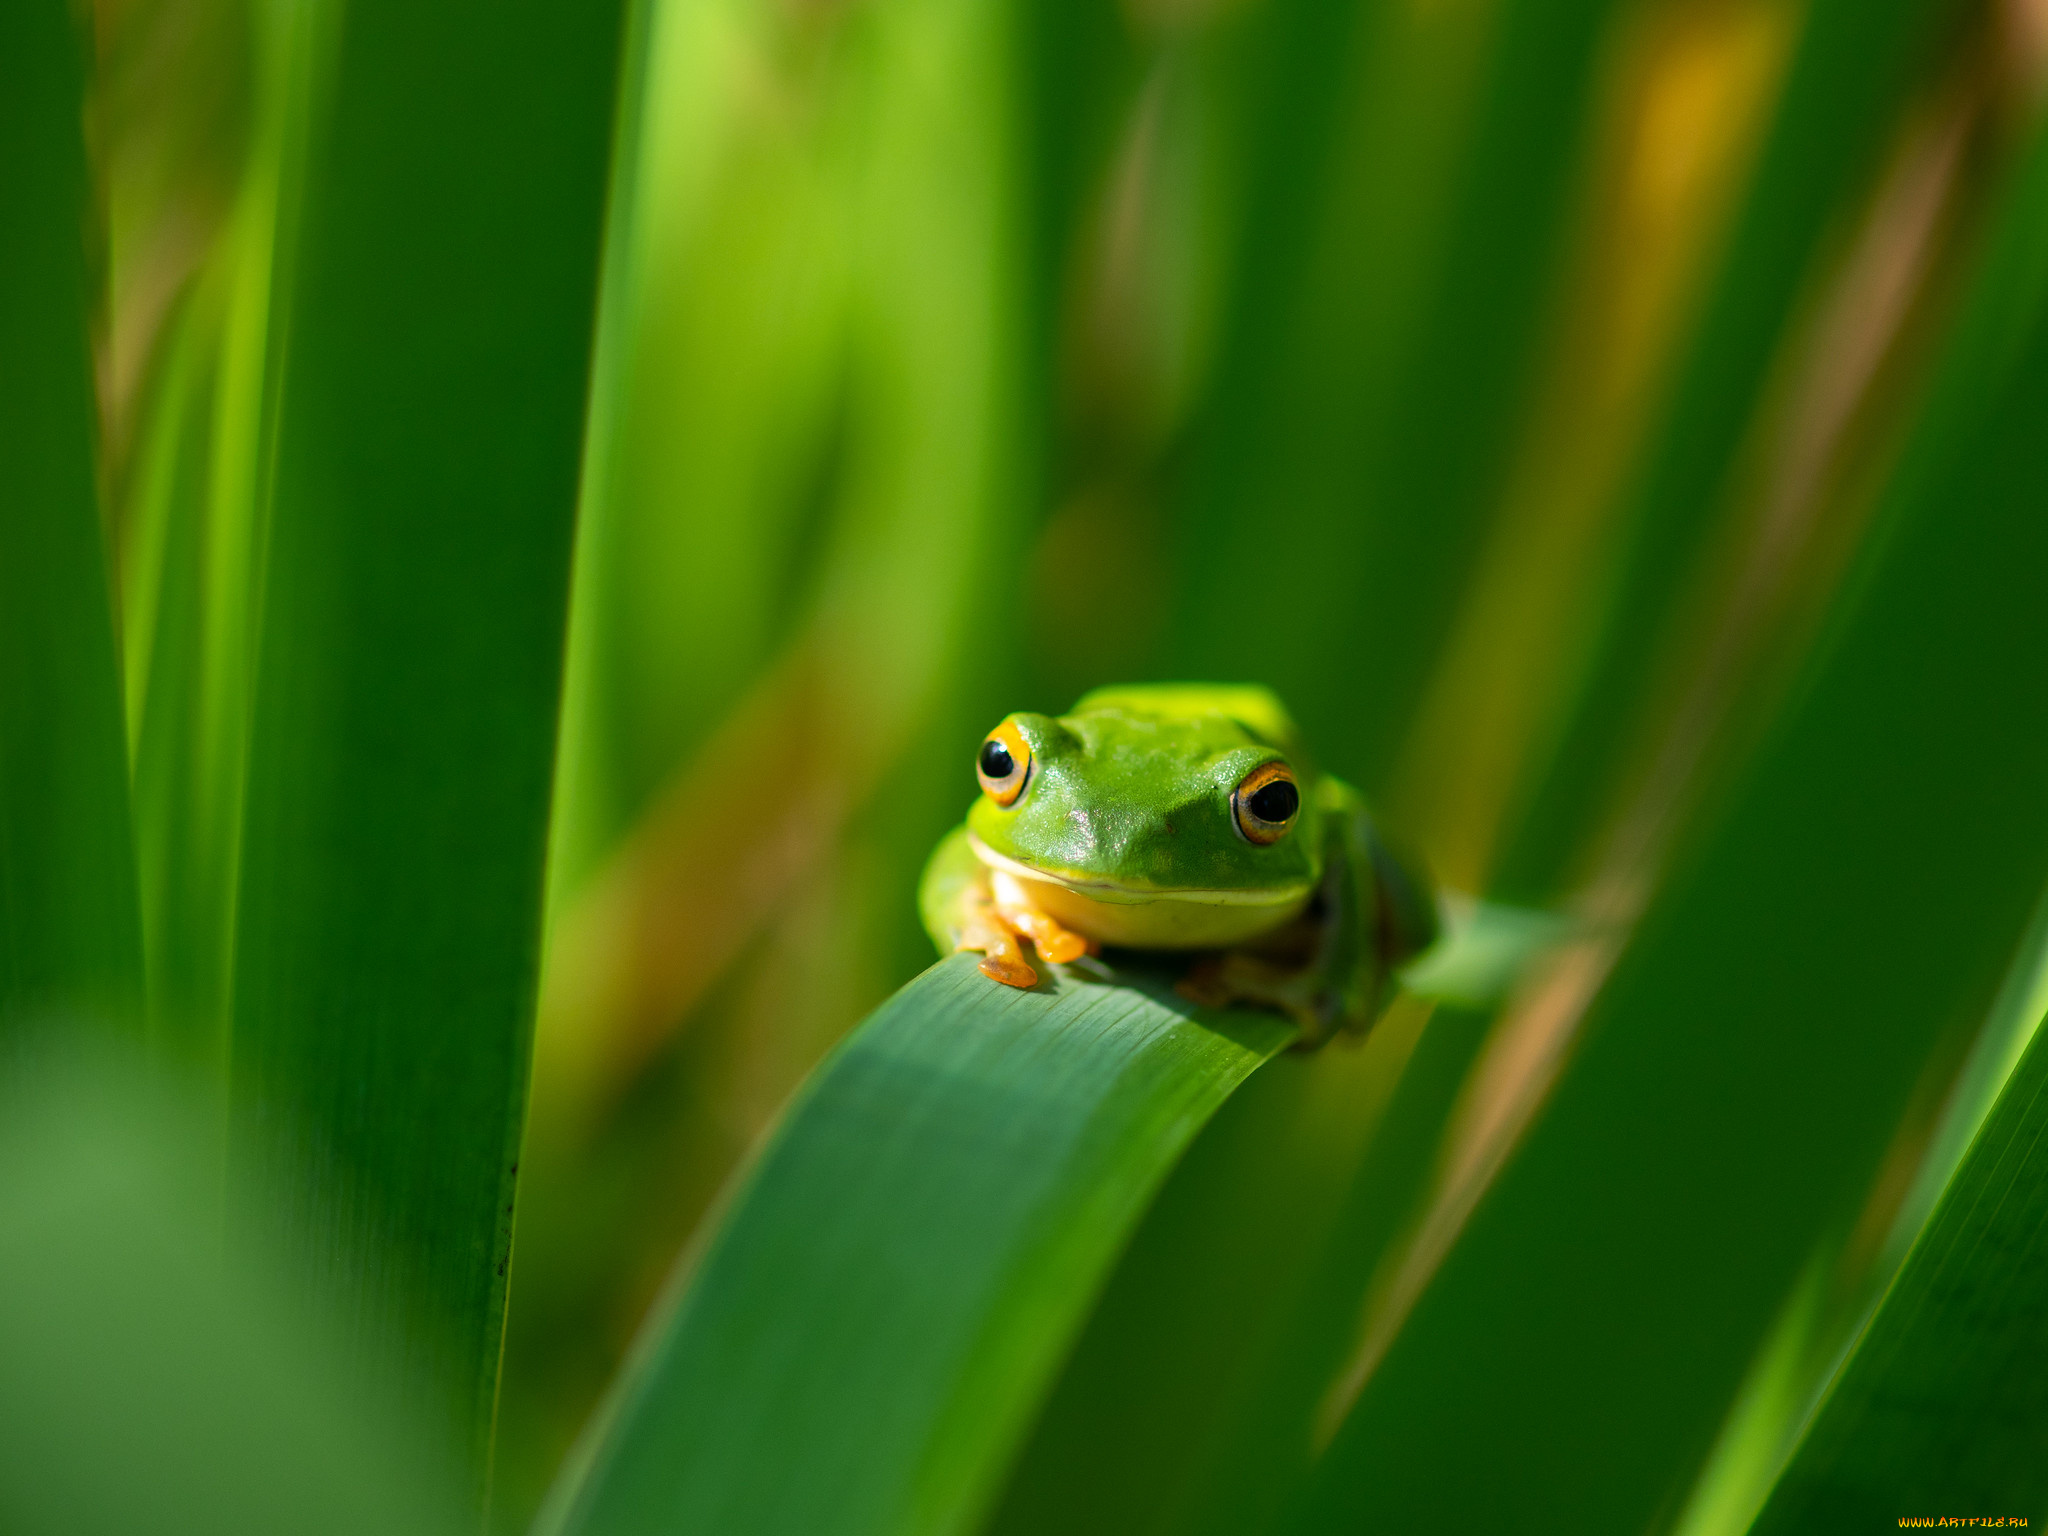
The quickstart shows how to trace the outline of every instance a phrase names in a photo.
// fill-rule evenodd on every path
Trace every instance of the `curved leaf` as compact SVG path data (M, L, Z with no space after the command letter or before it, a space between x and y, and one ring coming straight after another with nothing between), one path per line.
M686 1290L650 1324L640 1357L541 1527L562 1534L685 1530L843 1536L968 1530L990 1499L1114 1257L1180 1151L1230 1092L1291 1037L1290 1027L1260 1015L1200 1016L1167 991L1062 978L1027 993L990 984L968 956L954 956L910 983L848 1039L812 1079L746 1181Z

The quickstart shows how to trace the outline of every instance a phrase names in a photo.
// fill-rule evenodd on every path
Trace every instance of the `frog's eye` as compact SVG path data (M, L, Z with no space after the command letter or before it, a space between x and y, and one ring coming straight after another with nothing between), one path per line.
M1286 834L1297 816L1300 806L1300 794L1291 769L1283 762L1268 762L1254 770L1239 785L1232 795L1233 815L1239 831L1250 842L1260 845L1272 845Z
M977 757L977 774L983 790L1000 805L1007 807L1017 801L1026 786L1033 762L1031 749L1013 722L1005 721L984 740Z

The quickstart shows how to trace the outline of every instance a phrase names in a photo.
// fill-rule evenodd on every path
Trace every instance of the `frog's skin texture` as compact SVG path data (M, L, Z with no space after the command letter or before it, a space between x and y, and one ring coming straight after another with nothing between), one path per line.
M926 866L920 892L922 920L941 952L980 951L982 971L996 982L1026 988L1038 982L1024 944L1042 960L1063 964L1107 946L1189 954L1183 993L1208 1005L1247 1002L1284 1012L1300 1025L1304 1046L1371 1025L1391 989L1392 972L1436 937L1435 901L1427 883L1388 852L1356 791L1308 762L1288 713L1267 689L1249 686L1179 684L1114 687L1091 692L1065 716L1013 713L986 737L975 762L984 792Z

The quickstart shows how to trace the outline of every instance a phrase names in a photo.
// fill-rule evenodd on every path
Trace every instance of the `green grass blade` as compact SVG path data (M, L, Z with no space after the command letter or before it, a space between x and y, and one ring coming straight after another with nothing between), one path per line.
M550 1530L589 1534L689 1530L747 1533L917 1533L969 1530L991 1496L1108 1266L1182 1148L1231 1090L1290 1037L1278 1020L1237 1014L1200 1022L1170 994L1066 979L1050 990L1019 992L990 984L967 955L931 969L867 1021L813 1077L749 1177L674 1310L655 1319L580 1474L562 1487Z
M249 17L252 49L250 130L234 200L169 329L131 482L124 593L138 851L153 1030L170 1049L225 1069L228 1045L234 912L277 414L276 402L301 172L326 12L310 6L260 9ZM218 60L198 71L209 78L230 67Z
M1597 953L1577 980L1563 967L1542 1007L1524 1014L1523 1048L1570 1049L1554 1021L1576 1022L1576 1054L1518 1152L1491 1186L1384 1353L1362 1352L1349 1380L1362 1388L1322 1464L1296 1529L1416 1529L1455 1491L1461 1524L1529 1532L1640 1529L1675 1515L1754 1348L1824 1229L1856 1207L1937 1041L1986 1014L2048 874L2047 615L2033 577L2048 558L2048 442L2037 428L2048 405L2048 153L2037 153L2009 201L1859 558L1784 714L1595 991Z
M1077 244L1085 235L1091 199L1115 150L1117 131L1144 79L1144 51L1126 14L1092 0L1048 0L1018 10L1016 39L1008 55L1023 129L1017 136L1018 177L1022 187L1019 244L1027 256L1023 273L1018 410L1027 423L1020 471L1035 480L1026 504L1045 505L1060 488L1053 479L1060 429L1058 404L1062 317L1070 302Z
M8 167L0 211L0 534L0 1022L31 1010L75 1005L132 1017L141 1000L141 957L121 696L94 460L96 436L88 260L89 196L81 98L86 45L70 7L55 0L28 0L0 14L0 163Z
M1930 1059L1853 1226L1825 1233L1754 1356L1707 1459L1673 1528L1674 1536L1743 1536L1763 1510L1825 1393L1924 1231L2029 1045L2048 1006L2048 898L2043 898L1988 1016L1958 1071L1954 1049L1941 1049ZM1961 1048L1960 1034L1944 1045Z
M1623 505L1620 563L1591 661L1573 689L1558 748L1542 774L1500 874L1498 893L1510 900L1548 899L1575 870L1571 862L1595 820L1609 809L1615 758L1645 702L1662 632L1683 584L1730 493L1738 458L1773 362L1821 255L1878 170L1907 88L1923 79L1941 21L1956 8L1947 0L1816 0L1809 10L1775 117L1718 274L1700 309L1691 345Z
M1835 1380L1753 1530L1758 1535L1881 1528L1901 1516L1956 1515L2048 1517L2048 1400L2038 1366L2048 1348L2048 1283L2043 1279L2042 1244L2048 1229L2048 1038L2037 1032L1889 1291Z
M411 5L370 0L325 31L304 161L280 196L296 208L296 251L281 320L285 338L238 901L232 1059L233 1101L293 1152L299 1199L289 1227L343 1314L443 1393L448 1429L483 1466L495 1391L541 920L541 885L571 542L620 22L617 4Z
M192 304L176 326L140 454L142 486L129 558L134 567L126 606L132 691L141 695L133 709L133 790L152 1036L186 1059L224 1068L229 919L243 712L222 710L221 661L230 655L244 677L248 635L239 629L230 647L217 644L223 622L247 614L247 582L221 593L207 576L223 567L224 521L212 513L220 377L219 336L208 295ZM233 752L221 750L226 714L233 719Z

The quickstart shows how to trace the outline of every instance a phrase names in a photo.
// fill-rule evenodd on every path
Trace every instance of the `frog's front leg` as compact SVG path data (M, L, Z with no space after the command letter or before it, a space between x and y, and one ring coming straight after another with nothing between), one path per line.
M960 927L953 946L956 951L978 951L983 955L978 967L983 974L1005 985L1027 989L1037 985L1038 975L1025 960L1015 932L1003 919L999 910L991 899L985 880L963 892Z
M993 980L1019 988L1035 987L1038 977L1024 956L1017 937L1021 932L1038 942L1038 934L1007 916L993 889L989 872L974 855L963 827L948 835L935 850L920 884L920 911L929 934L942 953L970 951L983 955L979 969ZM1074 957L1068 953L1050 953L1041 943L1040 952L1048 961ZM1066 933L1055 924L1048 938L1064 951L1052 935Z
M1031 940L1038 954L1050 963L1069 963L1099 948L1082 935L1066 928L1034 904L1014 876L998 869L990 874L988 883L995 911L1004 925Z

